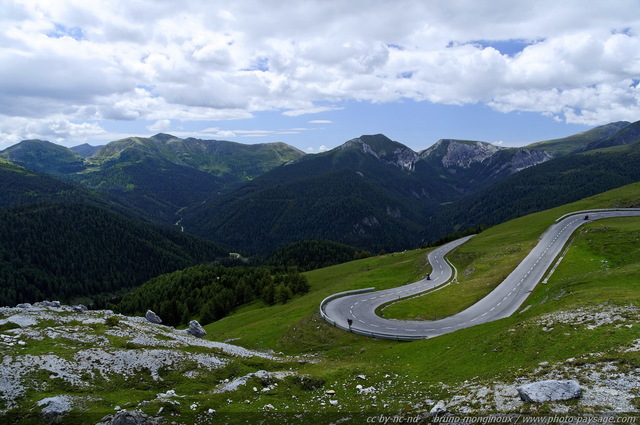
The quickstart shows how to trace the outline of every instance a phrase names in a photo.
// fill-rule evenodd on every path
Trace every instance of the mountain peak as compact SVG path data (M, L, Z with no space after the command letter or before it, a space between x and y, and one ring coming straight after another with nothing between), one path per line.
M441 139L431 147L426 149L419 154L421 158L427 159L440 160L443 166L447 168L453 167L464 168L469 168L472 164L484 161L489 158L502 149L490 143L480 141L476 141L449 139Z
M382 162L396 166L407 171L414 171L415 165L420 159L416 153L405 145L390 139L386 136L382 134L376 134L374 135L363 135L357 138L352 139L343 144L340 149L344 150L355 149L373 157Z
M155 135L150 137L151 140L159 142L165 143L170 140L175 139L180 139L175 136L169 134L163 133L159 133Z
M25 140L0 152L0 156L5 158L14 163L24 167L52 174L65 174L71 172L76 172L84 169L84 159L70 149L51 142L37 139L31 139Z

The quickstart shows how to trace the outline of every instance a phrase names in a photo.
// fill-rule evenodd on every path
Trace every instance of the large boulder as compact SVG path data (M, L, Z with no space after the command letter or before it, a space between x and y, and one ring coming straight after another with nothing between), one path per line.
M189 323L189 327L187 331L190 334L196 337L201 338L205 336L206 332L199 323L198 321L194 320L193 320Z
M162 321L158 315L154 312L150 310L148 310L145 315L146 320L152 323L158 324L162 323Z
M557 380L547 380L523 385L517 389L521 399L526 402L543 402L569 400L582 397L582 390L578 382L574 380L559 381Z

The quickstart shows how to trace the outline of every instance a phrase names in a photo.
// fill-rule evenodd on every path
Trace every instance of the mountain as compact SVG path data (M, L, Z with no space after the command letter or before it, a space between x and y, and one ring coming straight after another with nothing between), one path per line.
M85 169L84 161L82 157L68 148L47 141L37 140L25 140L0 152L0 157L27 168L55 175L67 175L79 172Z
M264 253L284 244L305 239L328 239L372 251L401 249L421 242L426 229L425 216L441 204L458 200L490 180L498 180L520 169L548 160L550 156L539 150L517 149L502 149L483 142L440 141L432 148L418 154L409 148L382 135L361 135L326 153L307 156L270 171L216 199L184 211L184 226L196 234L233 246L238 246L251 252Z
M158 134L149 138L132 137L108 143L86 159L71 150L42 141L26 141L2 152L2 156L22 160L25 165L57 173L74 163L75 170L62 176L107 195L110 201L151 219L170 224L179 224L183 230L248 253L264 255L289 243L309 239L334 241L372 252L398 250L439 239L449 233L491 224L634 181L637 167L627 159L636 157L633 146L640 133L640 123L616 122L565 138L541 142L520 148L505 148L481 141L442 139L419 153L381 134L359 136L327 152L310 156L282 143L246 145L231 142L190 138L183 139L167 134Z
M629 128L636 125L631 125L620 130L620 140L626 140L631 143L559 157L516 173L464 199L433 212L429 219L429 225L426 240L435 240L440 235L468 228L494 225L510 219L567 203L628 184L640 181L640 134L634 140L629 137Z
M133 137L112 142L104 146L88 159L91 164L107 167L129 162L132 156L143 156L161 159L176 165L194 169L211 174L219 178L226 184L249 180L279 165L304 156L304 152L283 143L274 143L247 145L233 142L214 140L205 140L193 138L181 139L171 135L162 133L148 138ZM137 155L131 153L135 151Z
M572 153L576 153L582 151L594 149L591 145L596 144L616 134L629 125L631 123L624 121L619 121L596 127L592 129L573 135L563 138L544 141L531 144L525 147L531 149L541 149L556 156L564 156Z
M30 302L45 298L66 299L76 296L92 297L103 292L110 292L139 285L151 277L227 256L227 251L215 244L167 227L145 222L146 218L123 208L102 195L94 192L79 184L22 167L0 158L0 305L11 305L21 302Z
M436 205L444 195L442 186L437 183L437 176L430 175L414 152L380 134L353 139L330 151L315 155L306 156L271 171L210 202L184 211L184 226L197 234L256 253L266 253L281 245L301 239L328 239L374 250L397 248L410 241L422 230L421 219L424 207Z
M231 187L250 180L279 165L304 156L304 152L283 143L275 143L248 145L218 140L182 139L166 134L158 134L150 138L132 137L112 142L100 147L81 145L71 149L42 140L29 140L21 142L0 152L0 157L30 169L65 177L91 188L108 193L115 202L157 220L167 223L176 223L176 212L186 206L204 201Z
M552 158L551 154L540 149L518 148L502 148L488 142L447 139L442 139L429 148L420 152L419 157L428 163L430 168L439 174L442 180L445 181L459 192L468 193L529 167L537 165Z
M625 126L619 131L601 140L590 143L584 150L591 150L634 143L640 140L640 121Z
M69 148L73 151L82 157L85 158L89 157L95 154L101 147L102 146L95 146L85 143L80 145L79 145Z

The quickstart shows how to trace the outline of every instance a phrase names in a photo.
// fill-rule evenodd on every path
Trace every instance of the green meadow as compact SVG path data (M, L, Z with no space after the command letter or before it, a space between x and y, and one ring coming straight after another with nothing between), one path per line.
M564 324L549 332L542 332L536 321L545 314L584 307L637 305L640 283L640 218L622 218L597 221L584 226L573 237L565 257L546 284L539 284L519 312L509 318L430 339L412 342L399 342L366 338L334 328L319 317L318 307L323 298L336 292L371 287L382 289L415 281L427 270L425 263L429 250L418 250L355 261L306 273L312 288L309 293L286 304L265 308L255 305L245 307L229 317L206 327L210 337L217 340L232 340L234 344L292 355L312 355L315 361L300 365L300 371L331 384L324 388L353 382L357 375L367 375L370 384L389 388L389 400L408 402L428 393L431 398L453 394L448 388L472 379L479 382L508 381L533 375L540 362L556 362L596 353L595 362L606 359L640 368L640 357L637 351L619 353L639 338L638 327L603 326L590 329ZM486 230L452 253L448 258L458 270L458 281L440 290L424 296L393 304L383 311L386 317L428 319L450 315L471 305L500 283L537 242L542 233L563 214L582 209L638 206L640 198L640 184L634 184L555 209L523 217ZM405 409L406 404L389 402L389 409ZM392 384L385 385L390 376L395 377Z

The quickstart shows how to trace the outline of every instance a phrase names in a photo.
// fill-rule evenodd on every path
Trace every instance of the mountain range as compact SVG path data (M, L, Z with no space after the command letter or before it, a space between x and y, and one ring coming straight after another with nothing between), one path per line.
M359 136L327 152L310 155L283 143L247 145L220 140L183 139L167 134L158 134L149 138L132 137L112 142L100 147L81 145L70 149L42 140L25 140L0 152L6 166L13 164L38 172L39 179L54 178L58 184L73 185L73 190L87 189L83 196L102 199L102 208L117 208L143 220L166 225L249 254L265 255L277 248L299 240L318 239L330 240L373 251L406 249L469 228L494 224L527 213L554 206L638 180L640 172L635 160L640 140L640 123L615 122L564 138L540 142L518 148L507 148L480 141L442 139L427 149L417 152L381 134ZM23 202L40 199L25 184L14 181L3 195L32 193ZM4 206L15 201L4 200Z

